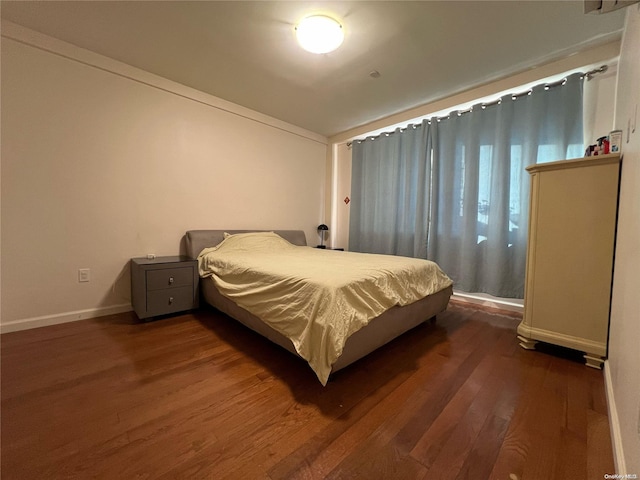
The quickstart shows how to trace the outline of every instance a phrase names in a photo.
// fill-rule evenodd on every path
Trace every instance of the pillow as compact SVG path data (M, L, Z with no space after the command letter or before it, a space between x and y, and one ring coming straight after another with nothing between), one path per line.
M252 236L257 235L259 236L263 234L267 234L269 236L273 236L271 235L275 233L272 231L258 231L254 232L249 232L232 234L227 232L223 232L223 239L226 239L230 237L241 236Z
M226 236L222 242L214 248L219 249L232 249L250 251L272 251L279 248L291 247L292 244L273 231L253 232L233 234Z

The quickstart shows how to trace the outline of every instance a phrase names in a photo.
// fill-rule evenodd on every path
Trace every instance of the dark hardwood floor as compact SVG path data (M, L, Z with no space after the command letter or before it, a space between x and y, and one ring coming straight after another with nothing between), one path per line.
M131 313L1 335L1 479L97 478L102 479L489 479L506 480L601 479L614 472L602 373L553 352L525 351L518 346L515 330L518 320L511 314L452 303L435 325L424 324L334 376L325 388L305 363L212 309L140 324Z

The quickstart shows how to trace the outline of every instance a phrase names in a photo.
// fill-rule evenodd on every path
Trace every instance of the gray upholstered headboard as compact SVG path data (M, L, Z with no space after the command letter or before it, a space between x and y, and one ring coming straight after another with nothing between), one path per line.
M305 233L301 230L192 230L186 232L185 238L186 240L186 254L191 258L195 259L204 248L214 246L220 243L224 238L225 231L230 234L247 233L261 231L272 231L285 239L295 245L305 246L307 245Z

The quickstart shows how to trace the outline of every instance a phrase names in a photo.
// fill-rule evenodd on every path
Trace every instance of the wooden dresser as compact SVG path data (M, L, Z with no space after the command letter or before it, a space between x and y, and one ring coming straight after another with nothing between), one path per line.
M531 176L531 195L524 310L524 317L517 330L521 347L532 350L538 340L585 352L586 365L600 368L607 355L607 347L616 227L620 165L620 154L614 154L534 165L526 168Z

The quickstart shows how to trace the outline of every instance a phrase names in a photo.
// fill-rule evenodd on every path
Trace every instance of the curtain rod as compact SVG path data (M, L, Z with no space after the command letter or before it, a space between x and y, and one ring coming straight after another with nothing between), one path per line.
M608 69L608 65L605 64L600 67L591 70L585 73L584 76L587 80L591 80L592 76L593 76L597 74L606 72Z
M581 79L591 80L592 77L597 74L606 72L609 66L605 64L597 68L588 71L582 74ZM454 113L460 116L464 114L469 113L473 110L473 107L469 107L468 109L450 112L448 115L428 119L430 124L432 120L439 121L448 118ZM545 90L566 84L567 79L566 77L558 81L549 83L544 85ZM512 100L532 94L532 88L526 91L510 95ZM496 100L491 102L486 102L481 104L481 108L485 108L491 106L499 104L503 101L501 97ZM379 134L371 137L366 137L363 139L354 141L362 141L368 138L376 138L382 135L386 135L387 136L395 132L383 132ZM405 127L400 127L401 132L405 130L410 126L414 129L418 127L412 124L409 124ZM347 142L347 147L351 147L353 142Z

